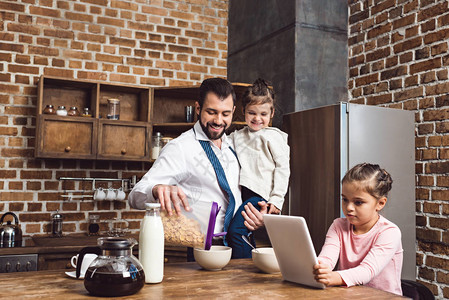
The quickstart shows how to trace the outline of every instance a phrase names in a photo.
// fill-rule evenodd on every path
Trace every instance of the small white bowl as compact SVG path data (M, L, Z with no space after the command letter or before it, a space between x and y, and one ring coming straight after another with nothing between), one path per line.
M197 263L203 268L207 270L215 271L220 270L228 264L231 258L232 252L232 248L224 246L211 246L211 249L209 250L194 249L194 257Z
M273 248L270 248L266 247L268 248L257 248L256 252L253 248L252 253L252 259L255 265L262 271L266 273L275 273L280 272L280 270Z

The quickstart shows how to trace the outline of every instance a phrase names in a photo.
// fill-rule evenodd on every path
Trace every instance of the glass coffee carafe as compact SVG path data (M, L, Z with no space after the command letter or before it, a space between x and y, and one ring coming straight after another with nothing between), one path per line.
M89 266L86 272L84 280L84 286L91 295L108 297L132 295L137 292L144 286L145 278L143 268L139 261L132 254L132 247L137 244L136 240L132 238L103 237L98 239L98 243L99 247L87 247L82 249L80 253L77 262L76 277L79 278L83 258L85 254L90 253L99 255Z

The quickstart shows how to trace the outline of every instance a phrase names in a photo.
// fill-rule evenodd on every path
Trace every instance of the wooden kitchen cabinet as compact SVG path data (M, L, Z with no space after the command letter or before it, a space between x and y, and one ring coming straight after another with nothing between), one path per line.
M146 87L81 80L65 79L41 75L38 86L36 146L34 155L39 158L64 158L135 161L150 161L151 137L153 132L161 132L164 137L176 137L193 126L195 122L189 123L185 122L185 106L194 106L199 96L199 85L183 87ZM244 118L241 101L244 92L249 85L240 83L233 83L237 99L233 122L228 132L244 126ZM82 114L83 108L88 107L92 113L91 117L74 117L43 114L45 107L51 104L56 109L62 105L68 110L75 105ZM107 120L107 105L110 98L120 99L120 120Z
M199 96L199 85L194 86L180 87L155 87L152 92L153 104L153 123L152 121L153 132L161 132L163 136L173 137L177 137L183 132L191 128L195 124L185 122L185 106L189 105L194 106ZM244 93L249 84L239 83L232 83L236 94L236 107L232 124L229 131L242 127L244 123L244 118L241 100ZM198 121L197 120L196 112L194 122Z
M41 76L38 86L37 123L35 156L39 158L105 159L110 160L135 160L142 161L149 160L149 139L151 135L151 89L147 88L124 85L78 80L70 80L45 76ZM74 105L82 114L83 108L89 108L92 113L92 117L74 116L61 116L42 114L45 107L51 104L56 109L63 104L67 110ZM110 98L120 99L120 120L107 120L107 105Z
M149 135L150 129L149 124L142 124L133 122L113 121L100 120L99 133L99 140L98 153L97 157L100 159L127 160L145 160L148 156Z
M36 145L37 157L51 157L78 158L91 159L96 157L96 146L95 142L97 134L97 129L96 120L92 119L83 119L72 117L63 117L51 115L40 115L38 118L38 131L45 133Z

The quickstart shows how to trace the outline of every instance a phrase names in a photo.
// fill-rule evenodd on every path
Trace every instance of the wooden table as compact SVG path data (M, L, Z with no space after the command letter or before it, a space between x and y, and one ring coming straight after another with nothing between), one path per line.
M146 284L137 294L114 299L189 299L193 298L212 299L286 299L402 299L404 298L386 292L363 286L358 286L349 288L341 287L331 287L323 290L315 289L284 281L279 273L275 274L266 274L259 272L250 259L231 260L231 261L223 270L214 272L201 269L197 263L177 263L165 265L165 274L163 282L158 284ZM63 270L44 271L0 274L0 299L61 299L65 300L74 299L97 299L94 297L90 297L84 287L82 280L73 279L65 275Z

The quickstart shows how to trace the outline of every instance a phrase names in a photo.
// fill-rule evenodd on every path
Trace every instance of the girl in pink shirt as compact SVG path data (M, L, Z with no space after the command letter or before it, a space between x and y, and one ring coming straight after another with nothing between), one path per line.
M346 218L339 218L334 221L327 233L325 243L318 258L318 264L314 266L315 280L328 286L344 285L348 286L365 285L397 294L402 296L401 283L401 274L403 255L400 230L395 224L378 214L387 202L387 193L391 190L392 182L390 174L376 165L364 163L355 166L347 172L342 181L342 208ZM337 272L333 270L338 261Z

